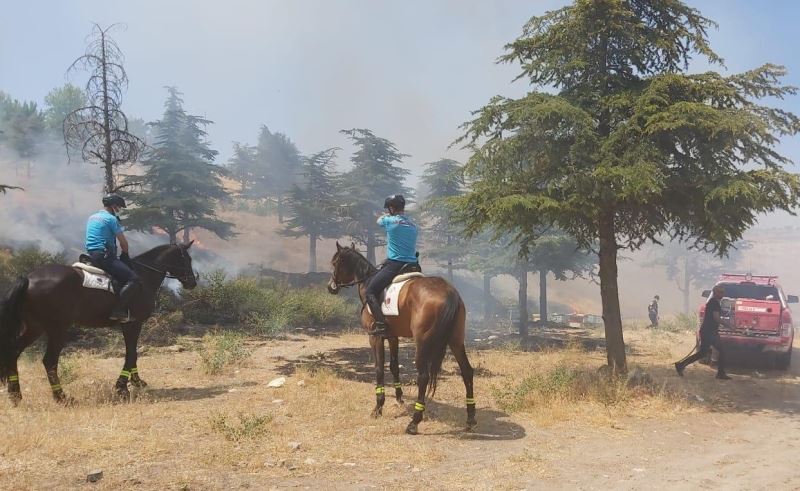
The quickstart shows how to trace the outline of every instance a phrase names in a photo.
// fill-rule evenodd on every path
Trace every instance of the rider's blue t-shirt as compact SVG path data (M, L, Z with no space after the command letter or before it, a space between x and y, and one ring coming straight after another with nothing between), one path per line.
M116 236L124 230L117 217L106 210L101 210L89 217L86 229L86 251L101 250L106 250L116 257Z
M378 225L386 229L387 237L387 259L405 262L417 262L416 249L417 236L418 234L416 225L405 215L385 215L380 217L377 221Z

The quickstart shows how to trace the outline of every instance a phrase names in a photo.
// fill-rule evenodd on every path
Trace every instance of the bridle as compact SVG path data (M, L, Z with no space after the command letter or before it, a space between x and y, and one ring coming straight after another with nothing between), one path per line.
M188 256L182 247L178 246L183 263L184 270L190 272L183 275L175 275L170 273L166 270L162 270L148 264L143 263L140 261L132 260L133 263L150 270L156 272L165 276L165 278L176 279L181 282L187 281L193 278L196 282L199 278L199 274L193 271L190 266Z
M332 285L337 289L342 288L346 288L361 284L376 274L380 270L378 269L359 280L355 280L347 283L339 283L336 277L336 272L338 264L334 265L334 269L331 275Z

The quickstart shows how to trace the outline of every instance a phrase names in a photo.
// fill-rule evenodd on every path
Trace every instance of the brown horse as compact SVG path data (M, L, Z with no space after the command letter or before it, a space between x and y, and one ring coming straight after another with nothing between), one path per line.
M471 431L476 425L473 391L473 370L467 358L465 347L465 326L466 312L464 304L456 289L441 277L419 277L410 280L401 290L398 301L399 316L387 318L391 335L388 337L390 349L390 370L393 376L397 403L403 403L399 373L398 354L398 337L413 338L416 346L415 362L418 373L417 379L418 393L413 416L405 431L410 434L418 434L418 425L423 419L426 394L433 397L448 344L459 366L466 389L467 431ZM374 320L364 306L366 283L378 270L355 249L355 245L343 247L337 243L337 250L332 259L333 272L328 288L329 293L337 294L340 288L357 285L362 305L361 318L362 326L367 331ZM376 359L376 405L372 413L373 417L380 417L385 400L384 375L385 354L384 338L370 335L370 343Z
M57 374L59 356L66 340L67 329L76 324L87 327L104 327L118 324L108 319L117 298L110 292L83 287L83 271L69 266L50 264L37 269L26 278L20 278L0 307L0 383L7 382L9 396L15 404L22 400L17 365L18 356L42 334L47 334L47 345L43 362L54 397L59 402L67 402ZM137 344L142 325L154 310L158 290L165 277L177 278L186 289L194 288L197 284L189 253L191 243L184 245L167 245L159 246L133 259L132 264L141 281L141 289L130 305L131 316L137 320L121 324L126 348L126 355L122 371L115 385L116 392L122 396L129 396L128 382L139 388L146 385L139 375L137 368Z

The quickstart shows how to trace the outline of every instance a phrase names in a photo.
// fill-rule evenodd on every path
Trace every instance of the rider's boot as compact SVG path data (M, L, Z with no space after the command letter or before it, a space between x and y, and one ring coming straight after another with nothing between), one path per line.
M388 325L381 309L381 302L373 295L367 295L366 300L372 314L374 321L368 333L372 336L380 336L384 337L388 335Z
M138 281L130 281L121 288L117 302L113 309L109 318L116 321L123 322L130 322L134 320L130 315L129 308L132 299L138 291L140 285Z

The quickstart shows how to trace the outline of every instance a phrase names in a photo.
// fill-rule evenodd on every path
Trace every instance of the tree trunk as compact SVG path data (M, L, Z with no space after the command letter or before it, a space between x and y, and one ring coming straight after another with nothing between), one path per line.
M279 223L283 225L283 200L281 195L278 195L277 200L277 208Z
M491 280L492 276L487 273L483 273L483 283L484 305L484 322L488 323L491 319L493 315L493 305L491 293Z
M375 237L373 233L368 233L367 238L367 242L366 246L367 248L367 257L368 261L372 264L376 264L375 259Z
M316 258L316 254L317 242L318 238L316 233L311 233L309 236L309 262L308 271L309 273L316 272L317 266Z
M170 244L177 244L177 231L173 230L168 230L168 232Z
M619 300L617 258L618 250L615 232L614 215L613 210L602 213L599 225L599 271L604 325L608 365L614 373L623 373L627 371L625 348L622 328L621 313Z
M527 297L528 283L527 278L528 274L528 270L521 270L518 274L518 279L519 287L518 291L519 321L519 332L522 337L527 337L528 333L528 314Z
M190 240L190 228L186 227L188 228L184 228L183 233L183 242L184 244L188 244Z
M102 74L103 108L103 125L105 142L104 147L105 154L104 159L106 186L107 193L111 193L115 191L115 187L113 172L113 163L110 114L108 102L109 95L106 52L105 37L105 33L101 31L101 52Z
M547 270L541 269L539 272L539 301L540 319L540 323L543 328L547 326L548 317L547 300Z

